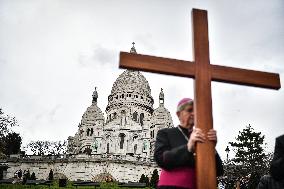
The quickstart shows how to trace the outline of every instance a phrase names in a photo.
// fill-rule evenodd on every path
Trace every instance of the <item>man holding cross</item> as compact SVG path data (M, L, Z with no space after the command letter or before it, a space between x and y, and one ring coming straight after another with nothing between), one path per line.
M207 139L213 142L216 146L217 140L216 130L210 129L206 135L202 130L198 128L194 128L194 117L193 100L189 98L184 98L178 103L177 110L177 115L181 124L174 128L169 128L163 129L158 131L156 139L154 157L157 163L162 169L158 186L160 189L183 188L191 189L196 188L195 179L195 144L198 142L203 143ZM222 175L223 173L223 169L222 162L217 152L215 155L216 161L216 172L217 176Z

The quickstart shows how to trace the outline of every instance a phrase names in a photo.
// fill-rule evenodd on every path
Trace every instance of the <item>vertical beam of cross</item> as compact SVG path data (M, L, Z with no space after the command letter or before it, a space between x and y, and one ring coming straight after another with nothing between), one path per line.
M195 70L195 80L194 84L195 94L194 100L195 118L195 126L202 129L204 133L206 133L213 128L212 106L211 93L211 75L209 55L209 48L207 16L207 12L201 12L197 10L193 10L192 14L193 22L193 38L194 48ZM197 188L213 188L215 188L211 186L216 186L215 155L215 147L213 142L207 141L204 143L198 143L196 150L197 155L196 158L196 168L197 184Z

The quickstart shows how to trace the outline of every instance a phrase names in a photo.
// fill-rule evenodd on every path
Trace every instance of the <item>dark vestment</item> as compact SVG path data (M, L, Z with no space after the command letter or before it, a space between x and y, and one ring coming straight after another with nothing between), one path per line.
M163 169L167 170L171 170L175 168L186 167L195 168L195 158L193 153L188 151L187 146L187 140L178 128L177 126L173 128L168 128L159 130L157 134L155 146L154 156L155 160L159 166ZM216 172L217 176L223 175L223 168L222 161L219 156L216 151ZM189 137L191 133L189 133L187 129L181 128L183 133ZM158 188L165 189L177 188L179 187L167 186L161 186Z
M260 181L257 187L257 189L284 189L284 182L282 181L278 181L274 179L274 178L269 175L264 175L266 176L261 177Z

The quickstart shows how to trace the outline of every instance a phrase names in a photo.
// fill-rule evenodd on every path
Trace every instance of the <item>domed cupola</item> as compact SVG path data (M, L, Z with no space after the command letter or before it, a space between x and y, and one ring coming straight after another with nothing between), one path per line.
M111 95L114 95L118 93L127 93L131 94L132 93L136 93L142 95L143 95L146 97L151 97L151 90L148 82L144 76L138 71L128 70L126 70L121 74L119 76L114 83L111 91Z
M134 105L143 107L146 111L152 114L153 110L153 105L154 101L151 95L151 90L148 82L144 76L138 71L128 70L126 70L121 74L119 76L114 83L112 88L111 93L108 98L108 104L106 109L106 113L107 112L114 108L118 107ZM134 46L135 43L133 43L133 46L130 51L132 53L136 53L136 50Z
M92 99L92 105L88 107L84 114L83 114L81 122L81 126L94 126L103 124L104 120L104 118L103 114L101 110L97 105L97 102L98 94L95 86L95 91L93 92Z
M153 105L154 101L151 95L151 90L148 82L144 76L138 71L130 70L125 70L115 81L112 88L111 93L108 97L108 104L106 108L106 122L105 129L109 129L120 128L126 130L143 130L149 128L150 118L153 112ZM137 53L133 43L130 53Z

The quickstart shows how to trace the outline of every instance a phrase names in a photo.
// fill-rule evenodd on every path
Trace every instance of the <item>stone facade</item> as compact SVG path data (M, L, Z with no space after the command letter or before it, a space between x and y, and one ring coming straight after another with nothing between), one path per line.
M114 83L112 88L111 93L108 97L108 104L105 111L106 117L105 121L102 111L97 105L98 94L96 90L94 91L93 96L92 105L86 110L78 127L78 130L74 137L68 137L68 154L77 154L84 153L100 155L110 155L121 156L123 160L127 160L132 157L136 157L143 158L144 162L149 162L153 160L153 148L157 131L162 128L169 127L173 127L172 119L169 111L164 106L164 94L162 88L159 97L159 107L154 110L153 105L154 101L151 95L151 90L145 77L138 71L126 70L120 75Z

